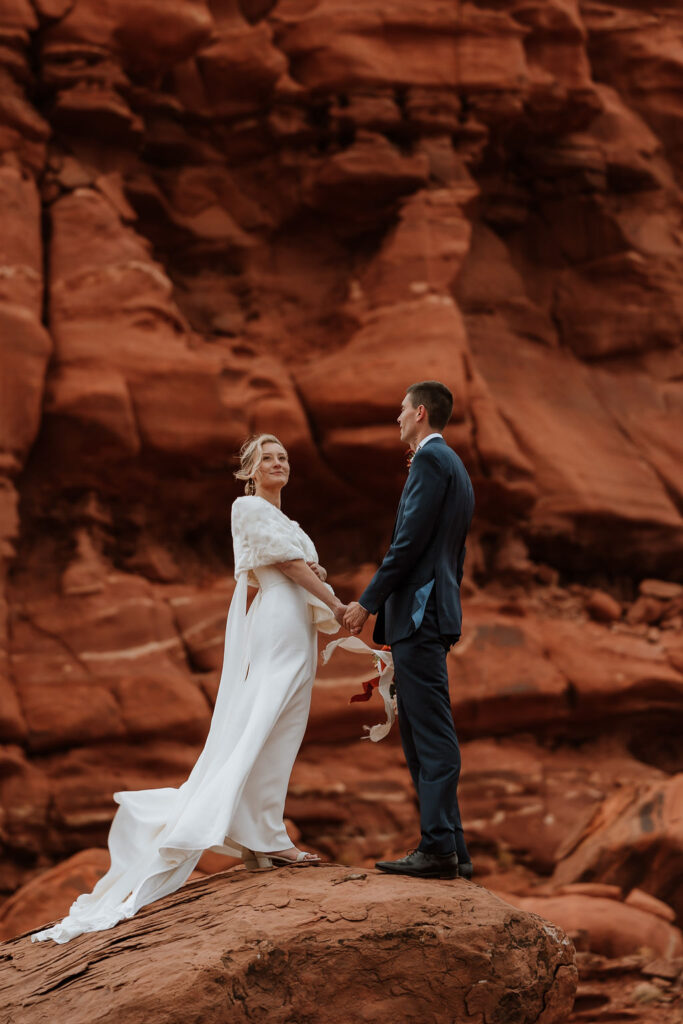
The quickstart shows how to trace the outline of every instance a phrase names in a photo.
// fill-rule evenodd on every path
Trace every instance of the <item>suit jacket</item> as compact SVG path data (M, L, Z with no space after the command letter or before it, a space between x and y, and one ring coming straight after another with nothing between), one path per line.
M442 437L431 439L415 453L399 504L391 545L383 561L359 600L364 608L377 616L373 637L377 644L391 644L410 636L421 624L427 602L433 590L439 631L442 635L458 638L461 632L462 615L460 593L466 549L465 542L474 509L474 495L471 481L461 460Z

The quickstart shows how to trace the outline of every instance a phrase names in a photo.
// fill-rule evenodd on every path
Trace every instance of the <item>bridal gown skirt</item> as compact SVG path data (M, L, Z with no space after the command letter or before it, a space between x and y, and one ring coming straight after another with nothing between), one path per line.
M289 777L306 728L317 658L317 629L336 630L326 607L274 568L255 569L260 588L247 615L246 611L247 573L239 576L228 619L223 670L209 735L189 778L181 787L114 794L119 806L109 834L110 868L91 893L79 896L62 922L33 936L65 943L80 933L105 929L132 915L143 906L179 888L190 875L204 849L239 856L245 848L264 852L281 850L292 846L282 819Z
M249 642L249 667L244 690L252 707L244 709L251 735L246 751L249 771L229 828L229 839L240 848L266 852L286 849L292 845L283 822L283 813L289 778L306 729L317 662L317 634L305 592L277 571L257 570L261 585L260 604L252 618Z

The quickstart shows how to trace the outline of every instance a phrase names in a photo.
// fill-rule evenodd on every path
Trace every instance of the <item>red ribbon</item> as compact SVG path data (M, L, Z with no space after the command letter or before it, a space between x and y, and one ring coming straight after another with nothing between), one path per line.
M349 700L349 704L368 701L371 697L374 689L378 687L380 676L378 676L362 683L363 688L363 692L352 695Z
M378 687L381 676L381 672L377 676L369 680L362 682L363 692L352 695L349 700L349 704L360 702L368 702L372 696L374 690ZM383 645L380 650L387 651L391 649L389 645Z

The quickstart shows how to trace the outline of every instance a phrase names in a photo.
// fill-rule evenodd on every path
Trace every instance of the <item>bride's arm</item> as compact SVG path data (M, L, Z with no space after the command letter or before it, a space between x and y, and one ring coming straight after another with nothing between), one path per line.
M302 587L325 603L330 609L339 623L342 624L343 617L346 607L336 596L330 586L319 579L315 573L302 558L275 564L273 567L279 570L295 583Z

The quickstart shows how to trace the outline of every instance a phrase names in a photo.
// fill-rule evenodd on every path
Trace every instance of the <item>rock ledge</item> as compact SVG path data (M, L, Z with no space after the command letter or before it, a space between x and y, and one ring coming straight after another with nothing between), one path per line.
M251 874L239 868L188 884L182 890L106 933L84 936L67 945L32 944L25 935L0 946L3 969L0 982L0 1021L28 1024L69 1020L69 1024L134 1024L201 1024L265 1021L269 1024L397 1020L489 1024L560 1024L570 1013L577 983L573 947L561 930L536 916L514 908L480 886L462 881L421 881L384 876L335 864Z

